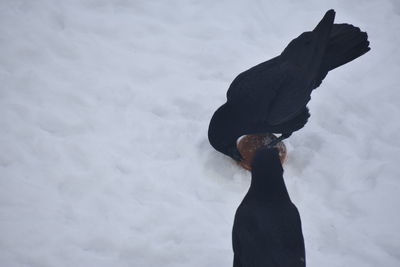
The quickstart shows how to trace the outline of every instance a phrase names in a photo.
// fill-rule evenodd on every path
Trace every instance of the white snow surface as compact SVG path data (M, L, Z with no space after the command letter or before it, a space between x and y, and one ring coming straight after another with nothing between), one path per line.
M284 176L292 199L300 211L306 245L307 265L316 267L363 266L400 267L400 137L400 78L400 4L397 0L277 1L199 0L139 1L117 0L0 0L0 266L17 267L158 266L232 266L231 234L234 212L249 187L250 174L210 146L207 139L208 123L214 111L225 102L226 91L233 78L243 70L279 54L289 41L304 31L312 29L328 9L333 8L337 11L336 21L354 24L368 32L372 50L362 57L330 73L319 88L314 91L309 105L311 116L307 126L286 141L289 155Z

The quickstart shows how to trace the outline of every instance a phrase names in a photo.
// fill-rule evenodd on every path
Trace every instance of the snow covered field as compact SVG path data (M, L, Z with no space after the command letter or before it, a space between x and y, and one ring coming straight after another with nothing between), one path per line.
M400 267L400 137L400 4L397 0L279 1L186 0L152 1L104 0L0 0L0 266L65 267L111 266L124 267L182 266L187 267L232 266L231 234L234 212L249 186L250 175L229 159L213 150L207 139L207 127L212 114L225 100L225 93L232 79L240 72L280 53L289 41L305 30L311 30L330 7L337 11L336 22L350 22L368 32L372 50L361 58L329 74L320 88L314 91L310 105L311 118L305 128L286 141L290 156L285 166L285 179L292 198L301 213L309 267L381 266Z

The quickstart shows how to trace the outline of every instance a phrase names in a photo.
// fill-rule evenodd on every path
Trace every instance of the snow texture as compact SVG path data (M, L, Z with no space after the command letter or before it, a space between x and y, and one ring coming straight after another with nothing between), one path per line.
M345 266L400 267L400 174L398 162L400 158L400 91L399 87L400 3L396 0L277 1L199 0L144 1L112 0L0 0L0 266L13 267L161 266L232 266L231 231L235 210L249 187L250 175L231 160L212 149L207 140L208 123L214 111L224 102L227 88L238 73L280 53L287 43L303 31L312 29L329 7L337 11L336 21L352 23L368 32L372 50L359 59L331 72L313 95L309 105L311 116L309 123L287 141L288 160L285 166L285 178L290 193L301 214L305 239L308 266L340 267Z

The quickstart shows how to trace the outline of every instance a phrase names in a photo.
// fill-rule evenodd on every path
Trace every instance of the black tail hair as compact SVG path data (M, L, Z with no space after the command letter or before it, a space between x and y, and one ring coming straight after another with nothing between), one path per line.
M368 36L366 32L362 32L359 28L349 24L334 24L330 35L329 42L324 55L321 65L321 70L320 77L316 79L321 82L328 72L357 58L368 52L370 49L369 45Z
M323 60L323 66L329 71L333 69L349 62L359 57L364 54L370 50L369 45L368 36L366 32L362 32L359 28L352 25L346 24L334 24L331 33L328 46Z

